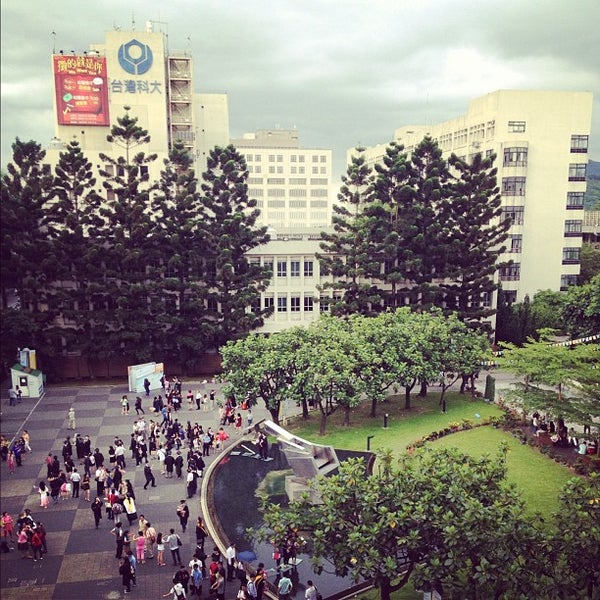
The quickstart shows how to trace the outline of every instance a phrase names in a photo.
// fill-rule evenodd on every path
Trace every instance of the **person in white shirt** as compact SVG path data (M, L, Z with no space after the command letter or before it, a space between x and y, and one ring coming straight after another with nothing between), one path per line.
M70 476L70 480L72 484L72 498L79 498L79 490L80 488L81 476L75 467Z
M236 551L234 542L232 543L227 548L225 553L225 557L227 562L227 581L233 581L235 574Z

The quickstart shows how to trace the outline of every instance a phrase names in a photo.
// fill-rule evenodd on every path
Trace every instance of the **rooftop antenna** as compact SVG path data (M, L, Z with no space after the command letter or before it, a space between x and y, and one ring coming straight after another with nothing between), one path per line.
M53 41L53 49L52 51L54 55L56 52L56 32L54 31L52 31Z

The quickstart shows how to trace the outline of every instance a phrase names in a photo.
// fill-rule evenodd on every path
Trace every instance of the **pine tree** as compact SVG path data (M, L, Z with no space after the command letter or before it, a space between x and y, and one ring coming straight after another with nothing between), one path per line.
M52 289L52 303L61 319L61 335L64 339L69 350L79 349L81 340L86 339L89 321L92 317L90 309L92 298L89 292L90 285L98 274L97 266L98 246L102 242L93 237L93 232L102 222L98 212L102 199L94 188L96 181L93 175L92 164L84 155L77 141L73 141L67 147L65 152L61 152L55 170L52 192L52 200L49 204L44 219L59 267L57 277L58 283Z
M443 240L447 239L446 226L440 218L442 203L447 192L446 184L449 175L446 162L442 158L442 153L438 145L430 136L426 136L417 146L411 155L411 170L409 184L398 196L398 214L399 244L402 248L400 270L412 284L412 292L415 306L420 310L441 305L441 300L438 281L445 275L443 271L445 247Z
M320 289L324 291L332 289L331 312L335 315L346 315L358 313L367 315L382 309L381 293L377 285L381 269L381 256L377 246L373 244L372 232L374 224L379 217L372 204L375 199L372 186L373 180L372 172L359 148L357 148L358 155L353 156L346 175L342 177L342 186L338 195L339 203L333 206L333 233L323 232L320 246L323 252L317 255L323 275L332 275L332 281L323 284ZM369 208L374 209L369 214Z
M255 199L249 199L247 183L248 173L243 156L231 145L226 147L215 147L208 156L207 170L203 175L202 191L203 197L202 227L206 246L205 261L206 304L209 317L207 324L207 334L213 345L218 348L228 341L236 339L263 324L265 316L271 315L271 309L260 308L260 292L266 289L271 273L267 268L250 262L246 256L247 251L266 243L269 239L266 227L257 227L256 222L260 213Z
M186 366L205 348L207 341L205 302L206 298L205 275L207 245L201 222L202 203L201 196L197 188L198 182L193 169L193 158L181 142L175 142L161 174L159 190L152 200L153 211L156 221L156 227L152 242L155 257L149 277L156 283L162 285L162 289L157 288L151 300L152 309L164 332L163 347L166 354L178 358L181 365ZM164 310L165 301L169 304L170 310Z
M107 141L124 151L123 155L113 158L105 154L99 154L107 167L100 171L107 197L100 210L105 223L94 233L104 237L105 244L99 263L104 271L103 279L97 282L91 291L95 296L94 318L87 341L87 350L90 354L103 356L122 355L137 360L150 360L161 349L162 329L151 309L149 300L153 295L155 282L147 277L147 266L153 260L151 243L154 227L150 207L150 196L156 186L149 181L148 164L157 159L155 154L146 155L145 151L138 149L150 141L149 135L128 112L129 108L125 107L126 112L111 129Z
M13 144L13 160L7 166L7 173L2 177L0 210L1 230L1 245L0 276L2 312L1 319L2 357L4 364L12 364L18 347L36 348L42 360L55 353L58 343L53 327L54 313L48 310L48 290L55 282L58 264L46 235L43 219L44 211L50 195L52 180L49 166L44 164L45 153L35 141L23 142L17 138Z
M402 215L403 209L412 196L413 190L409 185L412 168L402 145L392 142L387 148L381 164L376 164L374 168L377 174L373 187L374 192L378 201L368 208L370 215L374 217L378 215L382 218L376 223L372 236L373 240L381 246L381 255L383 266L383 281L389 285L390 291L385 293L386 305L394 309L404 305L404 296L411 291L403 284L406 277L406 250L410 246L402 237Z
M489 324L485 319L494 313L491 304L491 296L499 287L494 281L494 274L498 268L497 259L506 248L501 244L506 240L510 220L500 221L501 209L501 197L495 183L497 171L493 166L495 155L484 158L477 152L470 162L453 155L448 159L457 176L448 184L450 193L442 199L440 218L446 225L444 232L448 236L444 241L445 266L443 270L445 278L441 286L447 311L456 311L459 318L465 322L489 330ZM484 298L489 298L488 308L484 304Z

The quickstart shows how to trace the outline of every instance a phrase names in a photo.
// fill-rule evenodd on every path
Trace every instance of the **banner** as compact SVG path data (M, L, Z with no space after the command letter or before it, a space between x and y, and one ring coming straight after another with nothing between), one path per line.
M134 392L141 393L145 392L143 383L146 378L150 381L150 390L161 389L161 379L164 375L164 364L162 363L151 362L138 365L128 366L128 377L129 391Z
M57 118L59 125L87 125L110 126L109 116L108 85L106 59L98 56L60 55L53 55L53 64L55 83Z

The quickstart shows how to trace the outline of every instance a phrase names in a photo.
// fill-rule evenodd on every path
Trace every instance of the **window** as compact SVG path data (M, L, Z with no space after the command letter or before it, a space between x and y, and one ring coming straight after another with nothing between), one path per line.
M296 174L297 172L297 167L293 166L291 166L290 171L291 174ZM291 179L290 182L291 184Z
M511 133L521 133L526 131L526 122L524 121L508 121L508 132Z
M285 208L285 199L280 199L282 200L269 200L267 203L267 207L270 208Z
M256 161L260 162L262 159L262 155L257 155L259 154L255 155L255 161Z
M312 162L314 163L319 161L319 156L317 155L312 155Z
M218 311L218 303L216 299L214 298L209 298L208 297L206 309L207 307L207 312L213 313L217 313Z
M290 197L306 197L307 193L307 190L303 188L297 188L293 189L290 189L289 193Z
M289 185L306 185L306 178L289 178Z
M284 197L285 195L285 190L281 188L272 188L267 190L267 195L270 197Z
M264 309L273 309L274 307L274 297L272 296L265 296L264 299Z
M581 249L578 247L565 247L563 249L562 264L580 264L580 253Z
M307 204L306 200L290 200L289 203L289 208L306 208Z
M525 189L526 177L503 177L502 180L502 195L509 196L525 196Z
M564 233L565 237L576 237L582 235L582 220L565 220L565 229Z
M326 185L329 183L328 182L327 178L311 178L310 180L310 184L313 185Z
M274 162L275 160L275 155L269 155L268 157L268 161L270 162Z
M503 281L518 281L520 278L520 263L512 263L514 264L504 266L500 268L499 272L500 280Z
M263 178L261 177L249 177L248 180L248 184L251 185L262 185L263 183Z
M273 260L271 259L265 259L263 265L269 271L272 277L273 271Z
M312 174L317 175L319 174L319 168L315 166L313 166L312 169Z
M589 137L588 135L571 135L571 142L570 149L571 153L587 153L588 149Z
M572 286L577 285L578 280L578 276L576 275L571 274L567 275L561 275L561 288L560 286L561 291L566 291L568 287Z
M503 163L505 167L512 167L527 166L527 157L528 149L521 147L512 147L504 149L504 163Z
M291 260L290 263L290 276L293 277L300 277L300 261L298 260Z
M299 167L298 169L298 173L301 174L305 174L305 167Z
M304 277L313 277L313 266L314 264L312 260L305 260L304 263Z
M277 301L277 312L287 312L287 297L283 296L278 296Z
M284 185L285 183L285 178L267 178L267 184L274 185Z
M283 162L283 155L277 155L277 162Z
M262 173L262 167L260 165L256 165L255 168L255 173L259 174Z
M260 311L260 297L257 297L252 300L250 305L250 309L253 314L258 314Z
M297 155L291 155L290 158L290 162L297 162Z
M313 197L327 197L328 195L328 190L324 189L316 188L318 189L311 189L310 192L310 196Z
M513 253L521 253L522 249L522 235L511 235L509 236L510 244L510 252Z
M280 277L286 277L287 275L287 261L283 260L285 261L277 261L277 276Z
M305 162L305 156L303 155L299 155L298 159L301 163Z
M292 296L290 299L290 312L300 312L301 302L301 300L299 296Z
M586 167L587 167L586 163L571 163L569 166L569 174L568 181L586 181Z
M283 166L277 166L277 174L283 174Z
M571 210L576 209L584 209L584 198L585 192L567 192L567 204L566 208Z
M304 299L304 312L313 312L314 308L314 301L313 297L305 296Z
M268 168L270 174L275 174L275 166L269 166L269 170Z
M319 312L321 313L328 312L330 299L326 296L320 296L319 307Z

